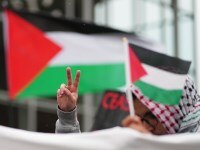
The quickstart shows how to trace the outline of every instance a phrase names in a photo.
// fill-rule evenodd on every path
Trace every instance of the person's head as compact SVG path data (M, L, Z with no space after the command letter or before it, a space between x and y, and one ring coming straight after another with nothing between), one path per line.
M138 115L147 126L148 129L151 130L151 133L159 135L166 134L173 134L179 132L182 120L183 120L186 115L187 115L196 108L196 104L199 100L200 98L194 86L194 85L193 81L189 78L188 77L185 83L182 96L179 105L176 105L172 106L160 104L146 98L137 88L133 86L133 92L136 97L134 99L134 106L136 115Z
M156 135L163 135L167 133L167 131L165 127L163 125L154 115L141 101L136 98L134 99L134 103L135 115L136 115L140 117L143 123L143 124L146 128L147 129L152 133Z

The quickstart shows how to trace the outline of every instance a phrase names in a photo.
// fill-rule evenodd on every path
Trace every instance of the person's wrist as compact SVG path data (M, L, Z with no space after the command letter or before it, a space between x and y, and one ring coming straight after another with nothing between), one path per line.
M70 112L74 110L76 106L72 106L60 107L58 104L58 108L63 111L66 112Z
M74 106L70 106L66 107L66 111L69 112L73 111L75 109L76 105L72 105Z

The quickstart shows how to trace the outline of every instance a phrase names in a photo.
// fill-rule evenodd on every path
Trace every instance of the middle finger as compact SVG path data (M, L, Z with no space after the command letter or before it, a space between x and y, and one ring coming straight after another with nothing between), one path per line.
M72 79L71 68L69 67L67 67L67 78L68 84L67 82L68 87L71 87L72 83Z
M73 85L76 91L78 88L78 87L80 79L80 70L77 70L75 80Z

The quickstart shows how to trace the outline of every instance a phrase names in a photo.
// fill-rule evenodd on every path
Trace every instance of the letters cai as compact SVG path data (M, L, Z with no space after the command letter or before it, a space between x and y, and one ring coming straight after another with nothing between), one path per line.
M123 111L129 111L128 102L126 98L125 93L117 92L107 92L104 96L104 97L101 103L102 107L106 109L112 110L121 109Z

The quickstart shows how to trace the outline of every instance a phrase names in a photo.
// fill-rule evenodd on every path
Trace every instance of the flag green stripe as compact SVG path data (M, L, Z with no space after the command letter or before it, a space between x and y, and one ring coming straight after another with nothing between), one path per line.
M174 105L179 104L180 99L182 94L182 89L169 90L163 89L160 88L149 84L145 82L138 80L140 81L138 81L134 83L142 92L145 96L151 99L156 102L169 105Z
M77 69L81 70L81 76L79 88L79 94L90 93L90 92L95 93L103 92L106 89L117 89L117 87L124 86L125 84L124 64L120 63L121 64L115 64L87 65L89 66L83 65L77 65L75 66L69 65L72 69L73 76L74 76ZM66 83L66 66L50 66L45 69L27 88L18 95L18 98L22 98L29 97L29 95L35 95L35 97L44 96L56 96L56 92L59 87L61 83Z

